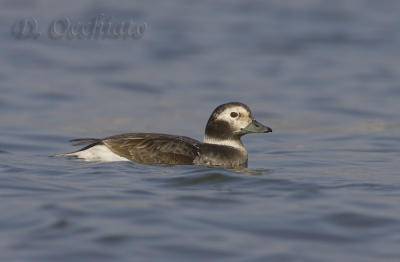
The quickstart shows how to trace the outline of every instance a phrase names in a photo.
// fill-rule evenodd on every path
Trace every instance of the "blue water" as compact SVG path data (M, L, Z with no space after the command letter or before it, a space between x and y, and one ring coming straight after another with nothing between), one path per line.
M400 2L357 0L335 1L169 1L19 1L1 1L0 19L0 261L306 261L400 261L400 117ZM191 166L148 166L128 162L110 163L92 163L49 156L55 153L73 151L68 139L83 137L102 137L125 132L162 132L189 136L201 140L206 121L215 106L230 101L240 101L250 105L257 120L273 128L273 133L245 136L244 142L249 154L249 167L243 171ZM147 26L142 38L134 40L51 40L45 32L52 21L66 17L74 21L88 22L99 14L110 16L116 21L132 19ZM24 18L36 18L42 34L36 39L16 39L10 32L15 21Z

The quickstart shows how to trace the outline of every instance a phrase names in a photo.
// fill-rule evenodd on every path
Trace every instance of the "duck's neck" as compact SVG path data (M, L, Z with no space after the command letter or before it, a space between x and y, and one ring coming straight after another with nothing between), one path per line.
M240 138L222 139L209 136L205 135L203 142L205 143L219 145L225 146L229 146L239 150L244 153L248 153L247 152Z
M240 136L234 135L234 131L229 123L225 121L220 120L216 120L212 118L214 116L211 116L206 126L205 131L205 136L203 142L205 143L217 145L226 146L232 147L238 150L244 154L248 154L242 143L240 139Z

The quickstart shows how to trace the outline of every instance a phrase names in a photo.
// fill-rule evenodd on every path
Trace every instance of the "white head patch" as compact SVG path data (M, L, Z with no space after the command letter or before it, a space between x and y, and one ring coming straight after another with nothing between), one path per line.
M241 106L235 105L233 105L228 107L219 114L217 115L216 120L221 120L229 123L232 128L236 131L238 131L247 126L252 122L252 117L250 112L245 108Z

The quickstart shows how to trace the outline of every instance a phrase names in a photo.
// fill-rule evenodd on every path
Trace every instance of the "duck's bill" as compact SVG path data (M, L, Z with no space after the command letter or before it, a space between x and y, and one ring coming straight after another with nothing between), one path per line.
M265 133L272 132L272 129L269 127L265 126L257 121L256 120L252 120L252 121L249 125L242 129L243 132L248 133Z

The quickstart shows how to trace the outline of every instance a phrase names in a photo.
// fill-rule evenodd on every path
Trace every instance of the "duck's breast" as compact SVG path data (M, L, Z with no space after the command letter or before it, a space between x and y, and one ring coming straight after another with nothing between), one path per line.
M213 144L204 143L200 145L200 155L194 160L195 164L204 165L217 166L221 166L229 168L247 167L248 157L246 150L241 150L228 146Z

